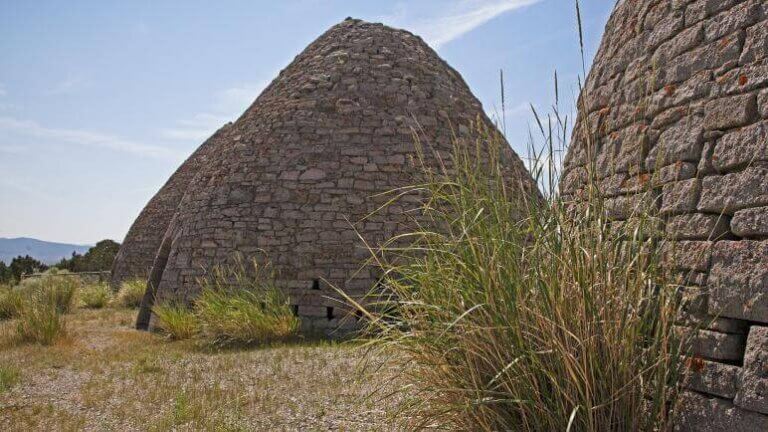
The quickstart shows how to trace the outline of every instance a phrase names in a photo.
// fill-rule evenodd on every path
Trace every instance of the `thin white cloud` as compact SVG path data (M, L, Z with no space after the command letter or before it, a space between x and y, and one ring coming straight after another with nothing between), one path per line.
M93 131L72 129L52 128L46 127L32 121L0 116L0 131L13 132L25 136L52 141L107 149L132 154L139 156L178 161L184 156L176 151L163 147L143 144L111 135Z
M233 114L238 116L253 103L258 96L268 85L270 81L263 81L255 83L250 83L232 87L217 93L215 106L218 111Z
M149 26L146 23L140 22L133 24L132 29L131 29L133 33L137 35L144 36L148 35L150 32Z
M438 8L435 14L435 8L420 10L415 2L403 2L396 5L394 14L378 18L385 23L408 29L421 36L433 47L437 48L462 36L501 14L536 3L542 0L449 0L447 7ZM217 92L214 96L210 110L196 114L189 118L178 121L173 127L160 130L160 136L166 139L200 142L206 139L226 122L236 120L250 105L270 82L266 80L259 82L239 85Z
M523 102L512 106L507 106L504 114L508 117L524 116L528 116L532 115L531 104L527 102Z
M14 105L8 102L2 101L0 101L0 111L4 111L11 110L14 106ZM5 98L8 94L8 93L4 84L0 82L0 98Z
M525 102L506 106L504 111L499 107L495 105L491 108L485 108L485 113L498 128L504 132L506 122L512 120L519 118L524 118L527 116L532 116L531 107L529 103Z
M414 8L414 2L402 3L397 4L395 15L383 17L382 22L405 28L420 36L434 48L438 49L445 44L456 39L504 13L537 3L542 0L452 0L444 7L431 9L425 12L419 11Z
M217 92L214 96L210 111L198 113L189 118L178 121L174 127L160 130L160 134L163 138L177 140L201 142L209 137L218 129L229 121L235 121L253 102L268 84L267 80L259 83L250 83L236 86Z
M16 145L8 144L10 145L0 144L0 153L3 153L12 155L16 155L21 154L26 152L26 148L24 146Z
M34 196L39 198L43 198L47 200L52 200L56 198L47 191L37 186L34 181L21 181L6 177L0 177L0 186L7 189L14 189L28 196Z
M71 94L84 85L84 81L79 78L67 78L54 86L49 92L49 94L54 95L60 95Z
M227 122L232 120L232 117L217 115L206 113L197 114L189 119L178 121L176 127L164 129L160 131L161 136L166 139L201 142L210 136L216 130Z

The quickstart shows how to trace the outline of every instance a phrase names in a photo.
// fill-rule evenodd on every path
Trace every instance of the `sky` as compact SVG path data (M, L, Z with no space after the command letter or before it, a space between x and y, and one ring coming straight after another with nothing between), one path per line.
M519 154L524 155L533 118L529 104L544 112L555 101L553 73L558 72L561 99L570 113L582 68L574 0L346 0L154 1L82 0L77 2L0 0L0 237L26 237L88 245L107 238L121 242L136 216L184 159L221 125L238 117L252 103L264 87L310 43L330 27L349 16L407 29L421 36L461 74L492 117L505 120L507 140ZM611 0L581 0L587 67L599 44L603 29L615 2ZM502 114L499 71L504 70L506 109Z

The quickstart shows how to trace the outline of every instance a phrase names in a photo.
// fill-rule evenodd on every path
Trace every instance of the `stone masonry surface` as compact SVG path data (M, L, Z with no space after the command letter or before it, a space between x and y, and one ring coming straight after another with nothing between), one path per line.
M609 216L621 221L631 215L632 208L643 201L657 206L665 224L667 264L680 272L685 308L679 324L700 326L694 344L695 368L686 371L682 396L676 409L676 431L768 431L768 202L768 0L619 0L606 27L604 36L580 100L578 125L566 160L561 189L566 198L579 199L583 190L588 165L594 163L599 184L608 199Z
M145 207L130 228L115 259L112 270L111 283L114 288L118 287L121 282L135 278L146 279L149 273L162 240L171 219L186 190L187 186L200 168L215 151L228 125L225 125L197 149L177 170L160 190Z
M168 228L158 246L149 279L150 287L137 324L139 328L153 327L154 319L149 312L153 293L156 302L192 301L199 292L198 279L214 265L230 262L235 252L248 256L266 256L276 270L277 282L289 296L305 331L330 334L356 328L359 324L333 287L359 300L375 286L379 276L374 268L362 265L371 256L360 237L373 246L413 227L409 209L418 204L419 196L407 196L377 212L373 212L390 198L380 194L416 183L422 170L413 160L417 156L414 131L423 145L425 161L431 167L444 160L449 169L454 135L463 138L466 145L474 145L472 130L480 124L498 133L461 77L415 34L347 18L309 45L266 89L235 123L221 131L222 139L186 186L184 196L167 219ZM506 179L530 192L537 189L519 158L505 142L500 153ZM481 159L487 161L488 151L483 151Z

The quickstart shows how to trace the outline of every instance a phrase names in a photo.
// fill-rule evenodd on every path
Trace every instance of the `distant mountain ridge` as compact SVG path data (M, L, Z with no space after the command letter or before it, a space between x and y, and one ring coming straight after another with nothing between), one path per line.
M73 252L83 254L89 250L92 245L80 245L51 242L30 238L0 238L0 260L8 264L16 257L28 255L46 264L54 264L64 258L70 258Z

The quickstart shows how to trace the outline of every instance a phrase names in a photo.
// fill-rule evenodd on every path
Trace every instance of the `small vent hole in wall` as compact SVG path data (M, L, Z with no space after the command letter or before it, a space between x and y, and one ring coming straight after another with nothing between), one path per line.
M334 308L332 307L326 307L326 316L328 320L332 320L334 317Z
M312 289L315 290L320 290L320 283L319 279L314 279L312 285Z
M299 309L299 305L291 305L291 308L294 316L298 316Z

